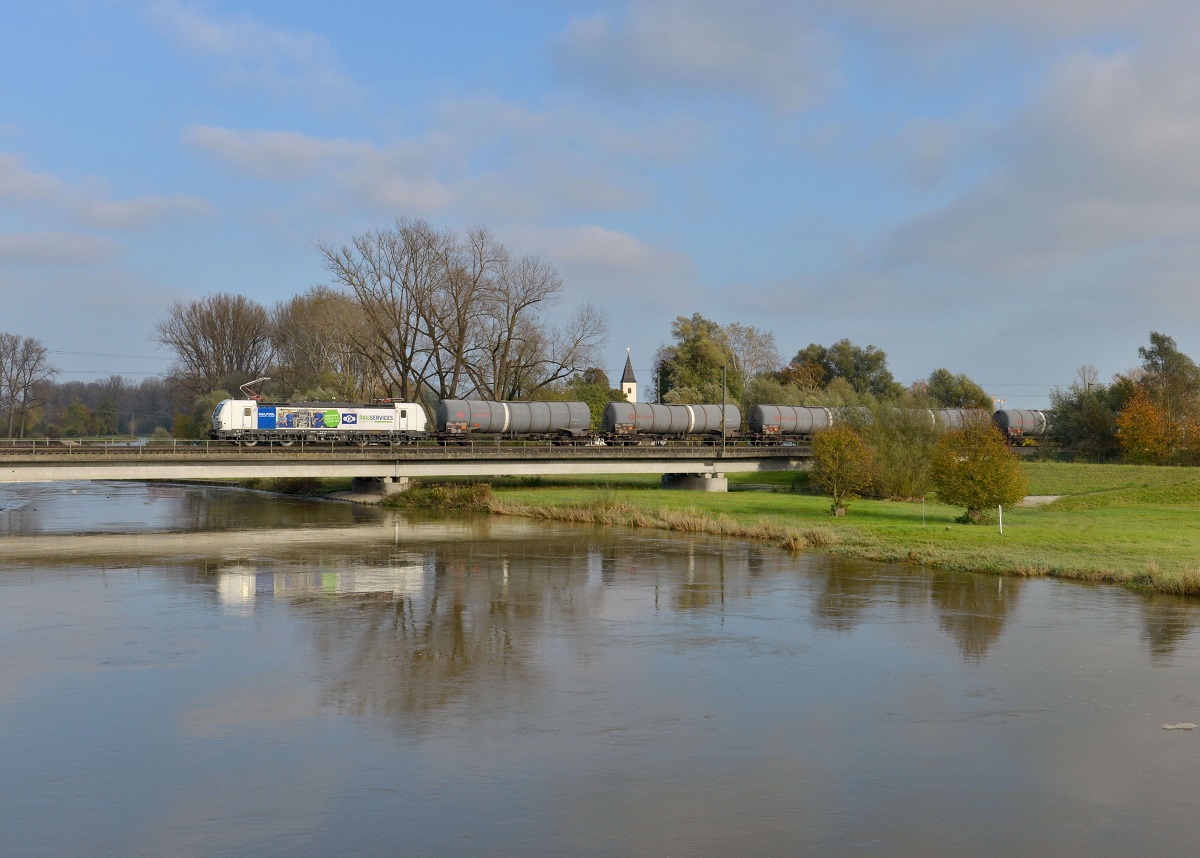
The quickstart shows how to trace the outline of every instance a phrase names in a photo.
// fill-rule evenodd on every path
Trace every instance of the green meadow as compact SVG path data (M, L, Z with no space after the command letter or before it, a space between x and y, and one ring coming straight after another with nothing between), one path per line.
M1030 496L1057 497L1048 503L1004 510L1002 534L996 514L988 525L967 525L954 521L963 510L938 503L932 496L923 502L853 501L845 518L830 517L828 498L797 491L804 481L793 474L731 475L729 494L661 490L653 477L537 478L501 480L466 497L467 486L441 486L435 498L418 489L401 504L451 507L458 490L459 504L502 514L622 526L652 527L766 540L793 550L813 550L887 562L1026 576L1049 576L1110 583L1165 592L1200 595L1200 469L1026 462Z

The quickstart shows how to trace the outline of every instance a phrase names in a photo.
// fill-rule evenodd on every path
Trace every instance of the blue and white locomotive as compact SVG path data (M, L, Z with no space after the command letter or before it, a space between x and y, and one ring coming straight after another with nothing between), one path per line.
M330 402L270 403L255 399L227 399L218 403L212 415L209 437L236 441L248 447L263 441L288 446L298 440L355 443L364 446L371 443L407 443L427 437L427 420L423 408L417 403L391 402L364 404Z

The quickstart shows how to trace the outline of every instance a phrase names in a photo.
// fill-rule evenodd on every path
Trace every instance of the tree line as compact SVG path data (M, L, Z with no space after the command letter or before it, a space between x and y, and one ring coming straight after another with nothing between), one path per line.
M168 376L132 384L115 376L99 382L59 384L45 346L35 338L0 332L0 430L11 436L134 433L167 426L181 437L202 433L215 402L254 378L271 377L259 391L269 398L317 401L396 399L432 404L446 398L521 399L575 399L587 401L597 422L605 404L623 398L597 363L608 332L605 314L586 303L565 317L555 312L563 297L563 281L553 266L536 256L517 257L482 226L459 232L436 228L426 221L401 218L387 227L365 231L342 245L317 245L330 283L316 285L269 308L241 294L218 292L197 300L173 302L151 336L174 356ZM933 437L904 408L992 408L992 398L968 376L941 367L906 388L894 379L883 350L842 339L827 345L809 342L785 362L770 331L693 314L674 319L668 342L656 352L645 398L668 403L736 403L744 415L757 403L855 408L872 416L860 427L877 463L875 493L911 498L923 493L922 471ZM1142 364L1103 385L1092 367L1082 367L1074 384L1051 392L1057 454L1072 460L1200 464L1200 368L1168 336L1152 331L1149 345L1138 350Z
M244 296L219 293L191 303L175 302L156 329L155 339L176 356L169 379L197 397L215 389L230 389L257 376L272 375L272 392L287 398L308 395L355 400L392 397L410 401L471 397L491 399L525 399L596 364L607 333L607 319L597 308L584 304L563 325L552 322L549 314L562 299L563 281L552 265L535 256L515 257L483 227L460 233L436 229L422 220L399 219L389 228L366 231L342 246L320 244L319 249L334 286L318 285L269 310Z

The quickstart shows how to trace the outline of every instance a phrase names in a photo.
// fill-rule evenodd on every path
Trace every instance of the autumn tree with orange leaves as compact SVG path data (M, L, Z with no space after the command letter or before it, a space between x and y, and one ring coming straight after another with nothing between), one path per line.
M1174 452L1173 436L1177 434L1173 429L1166 410L1151 399L1147 391L1143 388L1137 390L1117 417L1117 437L1127 462L1135 464L1165 464Z

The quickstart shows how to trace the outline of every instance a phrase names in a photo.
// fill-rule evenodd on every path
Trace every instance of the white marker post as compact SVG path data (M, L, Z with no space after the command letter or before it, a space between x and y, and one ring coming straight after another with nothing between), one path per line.
M1002 536L1003 533L1003 522L1002 505L998 505L999 525L999 531Z

